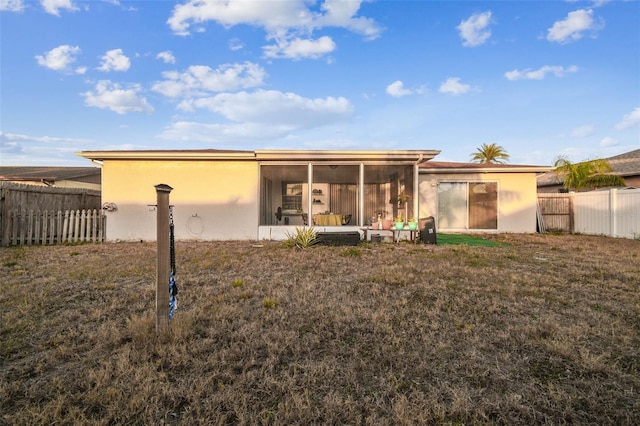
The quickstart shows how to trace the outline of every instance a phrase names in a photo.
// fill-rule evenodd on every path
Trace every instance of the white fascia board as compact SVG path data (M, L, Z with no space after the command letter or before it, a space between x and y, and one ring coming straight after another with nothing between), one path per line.
M435 168L431 169L425 168L419 168L419 174L461 174L494 173L540 173L547 172L554 169L551 167L538 166L530 167L525 166L523 167L519 167L500 168Z
M293 161L297 160L314 161L365 161L396 162L400 161L414 163L424 162L434 158L441 151L433 150L255 150L256 158L261 161Z
M114 160L237 160L255 160L255 154L251 151L233 151L225 152L188 150L182 151L151 151L87 151L77 152L76 155L95 161Z

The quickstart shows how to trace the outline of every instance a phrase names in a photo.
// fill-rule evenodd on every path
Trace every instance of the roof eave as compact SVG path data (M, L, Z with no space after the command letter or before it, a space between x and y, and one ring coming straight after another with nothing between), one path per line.
M458 168L431 168L423 167L419 169L419 173L438 174L442 174L463 173L467 174L474 173L483 173L481 174L490 173L543 173L552 170L552 167L537 166L532 167L511 167L493 168L489 167L485 168L466 168L462 167Z
M297 160L318 161L398 161L416 163L421 163L430 160L441 152L437 150L256 150L256 159L263 161L293 161Z
M114 160L255 160L255 153L251 151L238 151L226 152L222 151L218 152L212 151L156 151L151 150L147 151L85 151L77 152L76 155L95 161Z
M118 160L248 160L271 161L382 161L407 162L419 164L435 157L441 151L435 150L294 150L267 150L245 151L222 151L210 150L160 151L149 150L145 151L83 151L75 154L93 161Z

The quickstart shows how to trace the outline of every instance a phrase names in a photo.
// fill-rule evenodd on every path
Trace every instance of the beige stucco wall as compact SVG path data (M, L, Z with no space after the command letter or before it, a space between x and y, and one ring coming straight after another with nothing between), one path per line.
M258 164L254 162L230 161L182 161L160 160L148 161L104 160L102 174L102 203L114 203L118 209L107 213L107 241L156 240L156 212L147 205L155 205L157 199L154 185L162 183L171 186L170 204L174 206L175 239L228 240L257 239L259 202L258 173Z
M438 192L438 182L498 182L498 230L493 232L536 233L536 208L537 202L535 173L470 173L448 174L421 174L419 178L420 218L432 216L436 219L436 226L438 222L437 212ZM482 232L492 232L488 230L482 230Z

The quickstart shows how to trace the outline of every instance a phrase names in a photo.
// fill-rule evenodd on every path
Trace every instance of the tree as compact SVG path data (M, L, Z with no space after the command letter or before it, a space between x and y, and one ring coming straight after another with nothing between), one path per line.
M554 164L556 173L563 179L563 186L568 190L578 191L588 189L595 189L603 187L618 186L624 186L624 180L621 176L607 174L613 170L610 165L606 160L598 159L574 163L563 157L559 157Z
M492 163L496 163L500 164L504 163L509 159L509 155L503 147L494 143L489 144L483 144L479 147L475 153L471 154L472 158L472 162L485 163L489 164Z

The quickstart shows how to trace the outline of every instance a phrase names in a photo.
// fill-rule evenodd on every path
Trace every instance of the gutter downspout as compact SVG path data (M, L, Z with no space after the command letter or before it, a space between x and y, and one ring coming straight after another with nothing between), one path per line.
M419 166L423 161L423 154L420 154L418 160L414 163L414 167L413 198L413 217L418 220L420 215L419 207L420 209L419 200Z

